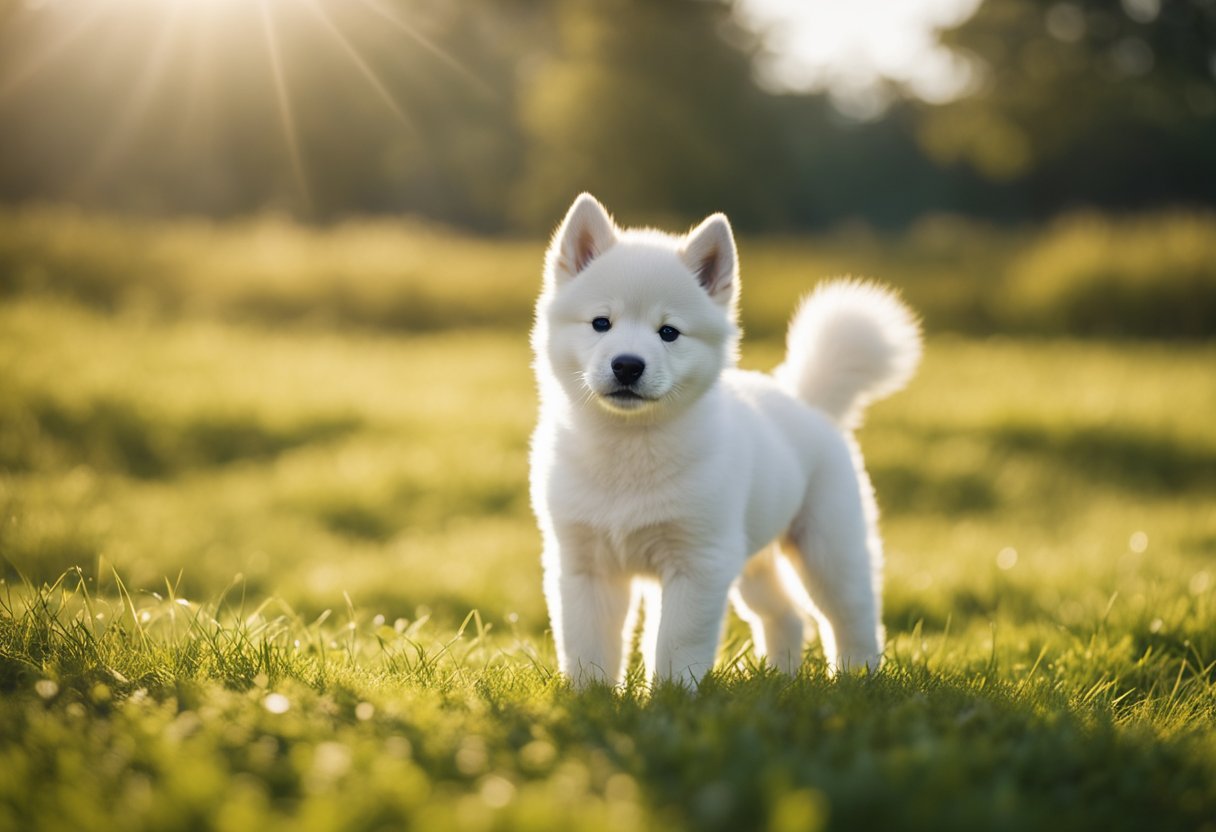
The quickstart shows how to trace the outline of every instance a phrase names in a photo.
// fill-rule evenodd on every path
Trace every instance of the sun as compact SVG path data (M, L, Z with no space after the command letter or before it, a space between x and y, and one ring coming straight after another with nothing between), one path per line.
M87 195L102 184L153 130L172 133L171 141L190 145L180 159L217 152L207 137L225 133L237 136L252 129L281 135L283 151L276 163L293 184L297 203L307 211L313 200L307 163L308 145L297 115L314 91L310 85L318 59L324 57L327 72L370 101L403 132L416 131L406 90L389 85L380 69L406 49L419 49L472 84L482 83L456 59L410 24L399 4L386 0L27 0L0 28L0 107L22 97L31 80L42 74L56 75L63 65L80 66L82 54L90 56L88 72L66 73L63 88L68 95L106 96L106 106L91 157L81 160L75 184L68 187L74 196Z
M211 16L217 14L227 13L246 7L266 4L297 3L301 0L112 0L111 5L117 8L123 7L178 12L201 16Z

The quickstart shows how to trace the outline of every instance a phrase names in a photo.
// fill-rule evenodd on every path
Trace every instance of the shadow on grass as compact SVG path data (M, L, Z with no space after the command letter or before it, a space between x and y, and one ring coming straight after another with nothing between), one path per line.
M789 828L1009 829L1044 828L1095 829L1182 828L1199 823L1216 802L1210 768L1189 741L1159 741L1146 732L1121 730L1106 719L1085 719L1073 713L1063 695L1042 692L1018 693L1010 686L979 678L945 677L917 668L897 668L870 678L803 676L791 682L778 676L710 679L696 695L674 688L661 688L649 699L620 698L605 690L570 696L567 718L552 727L559 746L587 746L632 777L655 810L669 813L672 828L708 829L781 828L787 812L802 820Z
M266 425L252 415L199 413L175 423L163 416L122 400L103 398L75 406L48 397L5 407L0 414L0 424L14 440L0 445L0 466L11 471L35 470L55 464L84 465L147 479L164 478L184 470L217 466L247 459L264 459L303 445L335 439L358 429L362 423L354 417L332 416L282 425Z
M402 478L386 496L368 498L336 492L324 493L299 503L299 510L314 517L324 528L343 537L379 543L386 543L402 531L418 525L432 525L457 518L469 518L476 522L492 517L519 516L528 511L527 492L515 481L469 483L458 480L439 486Z
M949 592L938 589L920 593L897 587L888 587L884 601L884 618L891 627L909 631L919 624L928 631L943 632L952 624L971 621L992 621L999 615L1020 622L1029 622L1058 619L1057 599L1015 582L1004 581L977 585L959 585Z
M998 507L998 496L990 480L978 472L962 474L943 474L923 471L908 465L880 465L873 466L870 473L883 511L891 513L927 512L951 515L962 515L988 512Z
M1004 425L967 434L988 448L972 471L942 473L930 465L873 463L870 471L883 513L934 513L952 517L979 514L1001 509L1005 496L996 484L1009 460L1023 460L1034 463L1035 477L1044 481L1073 478L1141 495L1175 495L1216 492L1216 449L1194 446L1170 437L1112 427L1065 429L1031 425ZM948 440L958 438L939 430L900 425L898 431L916 436L925 460L932 460Z
M0 530L0 574L5 580L16 581L28 580L36 585L50 583L65 572L76 569L91 579L96 577L99 552L102 548L99 538L86 530L78 528L67 528L41 534L36 540L15 540L4 530ZM8 520L12 516L9 510L0 506L0 519Z
M1195 490L1216 490L1216 452L1208 448L1197 448L1165 436L1150 435L1112 427L1060 431L1028 426L1010 425L991 432L993 446L1005 453L1034 455L1043 461L1096 481L1111 482L1125 489L1143 493L1175 494Z

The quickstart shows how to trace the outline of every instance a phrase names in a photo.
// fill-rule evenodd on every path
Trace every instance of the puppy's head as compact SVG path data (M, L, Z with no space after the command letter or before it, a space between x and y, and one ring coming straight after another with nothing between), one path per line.
M669 413L695 400L713 385L724 366L733 361L737 336L735 310L738 287L737 254L730 226L724 215L712 215L685 236L618 229L602 205L587 193L577 198L555 235L546 258L545 286L538 307L534 346L543 386L547 373L574 407L590 407L623 418Z

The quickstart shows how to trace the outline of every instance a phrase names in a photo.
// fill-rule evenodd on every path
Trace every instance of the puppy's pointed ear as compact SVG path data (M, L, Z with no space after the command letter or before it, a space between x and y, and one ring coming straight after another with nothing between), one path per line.
M547 270L550 279L559 283L574 277L585 269L596 258L608 250L617 241L617 229L606 209L590 193L583 193L575 200L553 238L547 256Z
M728 305L734 296L738 280L738 259L732 231L727 218L719 213L710 216L688 234L680 250L680 256L712 299L723 305Z

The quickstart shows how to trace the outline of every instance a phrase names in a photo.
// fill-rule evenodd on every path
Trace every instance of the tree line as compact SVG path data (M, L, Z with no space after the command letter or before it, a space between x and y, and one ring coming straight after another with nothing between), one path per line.
M4 202L65 201L91 208L147 213L228 216L275 209L321 223L359 214L410 214L485 232L532 232L549 228L576 191L591 189L630 222L679 222L724 209L742 229L798 230L859 219L880 227L902 227L928 212L954 212L1001 221L1037 220L1081 205L1123 212L1168 204L1216 204L1216 4L1208 0L1065 0L990 0L944 40L974 65L978 80L974 94L941 106L901 98L880 118L860 123L840 115L823 95L773 95L756 85L752 62L763 42L738 25L726 0L353 0L346 2L239 4L209 13L164 14L173 4L24 3L2 0L0 14L0 197Z

